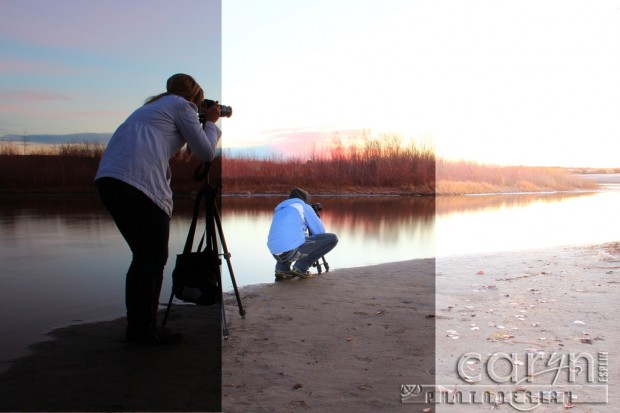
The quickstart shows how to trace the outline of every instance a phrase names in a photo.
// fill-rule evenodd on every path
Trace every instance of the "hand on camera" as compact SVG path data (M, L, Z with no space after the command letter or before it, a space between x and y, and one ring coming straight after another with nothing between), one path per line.
M221 114L221 112L219 102L216 101L214 104L209 107L205 109L205 121L208 121L215 122L220 118Z

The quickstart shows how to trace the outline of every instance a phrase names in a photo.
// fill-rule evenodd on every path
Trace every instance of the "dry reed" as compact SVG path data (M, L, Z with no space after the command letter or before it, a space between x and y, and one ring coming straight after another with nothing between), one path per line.
M305 157L287 158L274 155L268 158L223 156L220 164L215 161L217 175L221 174L224 193L287 193L292 187L300 186L314 193L374 193L421 194L426 195L476 193L561 191L576 189L593 189L597 184L580 178L561 168L483 165L464 161L456 162L437 159L432 146L413 141L405 145L399 135L382 135L373 139L365 130L354 136L335 134L329 145ZM24 156L24 145L4 142L0 142L0 192L71 192L94 193L93 179L104 148L103 144L88 142L41 146ZM178 193L196 191L200 184L194 180L194 172L201 162L195 159L188 163L172 159L171 164L173 190Z

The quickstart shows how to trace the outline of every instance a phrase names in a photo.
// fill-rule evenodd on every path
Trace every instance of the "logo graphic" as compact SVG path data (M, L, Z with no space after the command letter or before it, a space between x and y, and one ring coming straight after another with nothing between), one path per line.
M458 382L454 384L439 385L401 384L401 403L444 404L485 404L495 406L502 404L508 404L518 411L531 411L543 405L554 404L562 404L567 408L573 407L577 404L608 404L608 371L609 361L607 352L599 352L594 356L586 352L576 353L557 353L533 352L520 355L516 353L494 353L484 359L480 353L470 352L460 356L457 365Z

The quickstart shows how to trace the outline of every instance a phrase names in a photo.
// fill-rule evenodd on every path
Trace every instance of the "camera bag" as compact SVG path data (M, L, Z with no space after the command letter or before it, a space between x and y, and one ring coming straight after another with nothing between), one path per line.
M202 199L206 197L204 188L197 195L190 227L183 252L177 255L175 267L172 274L173 285L172 290L173 295L183 301L203 305L211 305L221 301L219 257L217 252L207 247L203 248L203 242L206 236L206 229L200 241L196 251L192 251L193 243Z

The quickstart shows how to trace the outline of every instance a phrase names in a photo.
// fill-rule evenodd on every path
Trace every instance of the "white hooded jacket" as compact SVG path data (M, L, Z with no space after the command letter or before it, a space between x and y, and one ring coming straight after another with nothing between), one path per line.
M186 142L194 155L203 161L210 161L214 158L218 141L221 135L219 128L213 122L205 122L203 128L198 119L196 106L182 97L175 95L168 95L135 110L115 132L104 152L95 179L110 177L120 180L138 189L147 196L167 214L171 217L173 204L170 183L171 176L169 162L173 155L180 150Z

